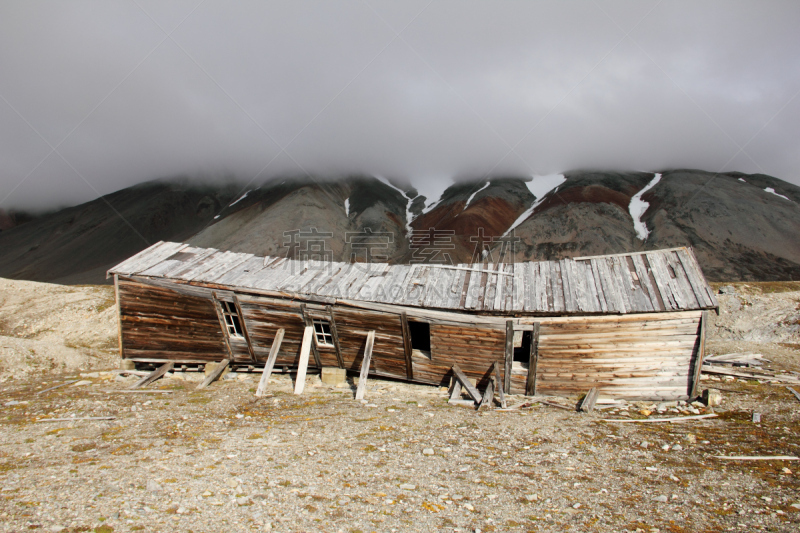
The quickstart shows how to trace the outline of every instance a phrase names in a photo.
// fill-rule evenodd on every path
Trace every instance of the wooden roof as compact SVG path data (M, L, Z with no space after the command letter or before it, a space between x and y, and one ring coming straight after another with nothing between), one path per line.
M181 283L208 285L294 297L306 297L328 301L349 300L439 309L505 314L518 313L545 314L607 314L691 310L716 308L718 304L690 248L680 248L633 253L536 262L445 265L417 264L401 265L304 261L200 248L181 243L159 242L111 269L108 274L166 279Z

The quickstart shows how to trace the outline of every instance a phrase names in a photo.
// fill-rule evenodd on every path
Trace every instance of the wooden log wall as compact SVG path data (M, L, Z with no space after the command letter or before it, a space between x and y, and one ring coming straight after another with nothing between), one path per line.
M218 361L228 356L223 335L212 300L184 295L168 289L135 282L121 277L118 284L122 353L123 358L145 361L168 361L195 362Z
M271 345L279 329L285 329L284 337L275 364L277 368L284 366L295 366L299 363L300 349L305 326L300 309L300 303L287 300L281 300L250 297L239 295L239 301L253 349L258 363L262 364L266 363Z
M478 379L478 387L484 387L490 378L489 373L492 363L496 361L502 369L504 362L505 329L498 329L436 324L430 324L431 344L431 359L415 355L413 359L415 380L435 384L446 384L449 380L451 367L456 363L468 377Z
M370 373L402 379L406 379L406 364L401 316L396 314L340 307L335 307L334 314L343 359L347 370L358 372L361 366L367 336L370 330L375 330L375 337L370 368Z
M596 386L602 395L632 399L687 399L692 378L690 370L699 332L701 311L620 316L546 318L541 320L537 374L537 394L566 395L583 393ZM524 380L515 374L512 378L512 393L524 392Z

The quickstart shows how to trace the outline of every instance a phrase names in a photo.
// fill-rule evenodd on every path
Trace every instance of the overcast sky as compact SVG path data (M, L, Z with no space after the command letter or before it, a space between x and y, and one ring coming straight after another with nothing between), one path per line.
M675 167L762 172L800 184L800 2L682 2L672 1L581 2L351 1L69 1L3 0L0 4L0 208L28 208L75 204L148 179L185 174L210 178L227 175L257 183L279 174L310 173L327 176L356 171L411 179L415 183L445 182L454 176L494 174L546 174L577 168L656 170Z

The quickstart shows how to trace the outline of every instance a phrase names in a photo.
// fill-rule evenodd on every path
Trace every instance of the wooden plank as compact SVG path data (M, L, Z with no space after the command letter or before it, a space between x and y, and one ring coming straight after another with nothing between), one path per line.
M482 397L479 392L472 384L467 377L459 367L458 365L454 364L451 368L454 377L460 382L462 386L476 403L481 403Z
M335 319L333 307L329 305L325 307L330 318L330 322L331 332L333 338L335 350L335 354L337 359L337 363L340 368L345 368L345 364L343 358Z
M703 362L705 355L705 340L708 317L708 311L703 311L700 320L698 335L699 335L699 341L698 350L693 362L694 366L691 383L689 391L689 395L692 399L698 397L701 373Z
M117 318L118 332L118 347L119 351L120 359L124 359L124 351L122 329L122 318L120 298L119 289L119 279L118 274L114 274L114 282L115 302Z
M564 305L567 312L574 313L578 311L576 299L576 293L574 285L574 280L572 276L571 267L572 260L567 259L563 259L559 261L564 294Z
M409 329L407 314L403 311L400 316L401 318L401 323L403 338L404 352L406 368L406 376L409 381L413 380L412 344L411 342L410 327Z
M540 323L534 323L534 328L531 337L530 349L529 356L528 373L526 381L526 395L531 396L536 395L536 379L538 366L540 327Z
M784 387L790 392L800 401L800 393L799 393L793 388L788 386Z
M483 395L480 403L477 407L479 410L483 407L491 408L493 403L494 398L495 386L495 381L493 375L489 380L488 384Z
M586 394L579 407L579 411L584 412L590 412L593 410L599 394L598 388L594 387Z
M223 359L217 366L206 378L205 380L196 387L196 390L201 390L209 386L213 382L218 379L229 365L231 361L230 359Z
M549 263L550 276L553 301L552 312L564 312L565 310L563 285L563 281L561 276L560 265L557 261L550 261Z
M137 389L145 386L156 380L161 377L173 368L174 363L171 361L162 365L158 368L146 376L142 378L133 385L130 389Z
M375 336L375 331L371 330L368 334L363 357L355 399L358 400L363 400L366 389L367 380L373 348Z
M311 327L313 333L313 320L308 316L305 303L300 303L300 311L301 317L306 327ZM311 349L313 354L316 367L320 369L322 368L321 360L318 348L316 341L316 335L314 335L313 341L311 345Z
M279 328L271 346L268 358L264 367L256 394L257 398L265 394L269 379L274 367L285 332L285 328Z
M492 374L494 375L494 379L497 384L497 390L499 394L500 404L501 404L501 408L506 409L507 407L505 395L503 388L498 385L501 383L500 379L499 368L496 362L493 362L492 367Z
M252 363L257 363L257 359L255 353L248 331L245 318L239 301L235 293L233 295L233 302L236 307L245 340Z
M73 380L69 380L44 390L40 391L37 392L36 395L40 395L70 384L78 382L80 380L75 379Z
M513 363L513 350L514 322L509 319L506 323L505 354L504 363L504 378L503 389L506 394L510 394L511 380L511 374Z
M304 330L295 384L294 394L297 395L302 394L304 389L307 369L314 332L313 327L307 325Z
M689 420L696 420L700 419L713 418L719 416L715 413L710 413L712 414L697 415L663 418L635 419L601 419L605 422L624 423L656 423L667 422L672 423L681 422Z
M461 382L457 379L453 378L451 386L449 392L449 401L459 400L461 396L462 388Z
M600 311L604 313L611 311L612 306L608 301L602 281L602 277L596 260L592 260L588 262L591 266L591 273L593 278L597 296L600 304Z

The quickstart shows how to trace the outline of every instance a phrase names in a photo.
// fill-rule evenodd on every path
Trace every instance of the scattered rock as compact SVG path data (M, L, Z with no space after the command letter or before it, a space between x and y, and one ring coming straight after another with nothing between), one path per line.
M654 497L652 500L656 502L665 503L668 501L668 497L665 495L661 495Z
M409 490L409 491L417 489L416 488L416 486L412 484L401 484L399 487L400 489L405 490Z
M422 453L427 456L431 456L435 453L433 448L425 448Z

